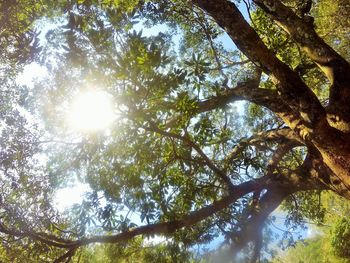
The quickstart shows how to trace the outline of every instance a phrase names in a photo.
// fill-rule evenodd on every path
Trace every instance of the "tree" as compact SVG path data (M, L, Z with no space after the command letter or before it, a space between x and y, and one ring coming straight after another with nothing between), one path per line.
M2 63L12 70L4 74L8 86L2 87L1 124L1 173L2 181L0 229L3 251L9 261L70 261L83 247L96 243L116 244L119 248L137 236L167 235L174 243L173 251L186 250L195 244L204 244L222 234L231 252L244 261L256 262L269 237L263 227L270 222L269 215L283 202L290 213L289 219L300 224L303 215L315 219L323 216L316 201L321 191L330 190L349 200L350 172L350 102L350 68L346 44L349 40L347 29L348 6L341 1L332 3L333 10L341 11L340 21L346 21L335 30L324 15L330 2L325 0L313 1L314 8L298 8L298 1L262 0L246 1L251 22L245 19L236 2L224 0L132 1L39 1L4 2L0 3L4 28L1 32L1 45L5 55ZM64 127L65 106L77 93L77 87L98 84L118 102L118 118L108 131L76 134ZM60 215L52 204L54 190L74 175L90 185L91 192L80 206L76 206L68 216ZM12 81L23 64L33 60L47 67L48 77L33 88L17 88ZM147 37L132 29L140 20L149 26L165 23L168 31ZM41 45L37 28L49 18L54 28L45 32L46 43ZM244 119L239 119L230 104L242 100L247 101ZM219 42L224 33L230 38L241 53ZM177 51L171 36L177 32L183 37ZM129 217L134 213L139 214L141 224ZM9 92L17 92L16 97L4 96Z
M292 247L287 250L288 251L278 253L271 262L314 262L316 258L318 262L349 262L348 250L349 240L348 236L349 222L347 219L347 215L349 211L349 204L337 196L330 192L322 192L322 202L321 209L325 211L322 221L312 227L312 237L309 237L304 240L298 242Z
M333 262L331 263L343 262L345 263L349 261L338 257L334 256L332 252L328 246L329 242L321 237L317 237L306 241L302 243L298 242L296 246L290 249L284 254L280 257L274 260L273 262L283 262L287 263L298 262L314 262L316 258L318 262Z

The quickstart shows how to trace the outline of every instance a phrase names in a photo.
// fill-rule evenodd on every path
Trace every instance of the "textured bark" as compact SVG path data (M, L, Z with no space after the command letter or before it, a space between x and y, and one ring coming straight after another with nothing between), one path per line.
M331 170L335 177L331 185L338 184L344 184L349 192L347 195L348 196L350 192L350 151L344 151L339 147L330 149L319 146L318 149L322 157L323 163ZM338 194L343 195L345 194L342 190L341 192L337 191Z
M234 4L225 0L210 0L206 1L202 0L194 0L192 1L204 10L215 19L219 26L221 26L242 52L255 63L261 66L264 72L272 76L276 81L278 91L281 93L281 98L286 101L293 111L298 112L303 125L308 126L325 126L326 114L324 109L313 92L307 86L301 79L297 73L292 70L275 56L274 53L267 48L253 28L247 23L242 15ZM289 119L285 119L289 126L295 126L295 123L288 123Z
M293 11L278 0L253 0L259 6L277 22L284 30L290 34L293 39L320 68L325 73L331 84L328 111L327 109L329 120L331 125L345 132L350 132L350 64L327 44L325 42L315 31L314 25L297 16Z
M269 108L277 114L300 138L309 148L318 150L323 162L346 188L350 189L350 137L345 133L344 122L345 117L341 110L334 112L335 106L331 102L329 106L333 109L332 114L341 115L338 119L339 125L334 121L329 124L325 110L313 92L300 78L297 73L292 70L275 56L264 44L256 32L245 20L235 5L227 0L207 0L209 1L193 0L194 3L207 12L225 30L241 51L255 63L261 66L264 72L271 75L274 79L279 93L270 95L268 100L262 101L260 94L251 92L249 100ZM348 89L350 72L348 63L331 48L315 33L314 29L277 0L256 0L255 2L260 6L280 24L306 52L326 73L332 84L330 100L336 100L335 95L343 92L345 97ZM274 102L283 99L283 104L280 104L280 108L276 108ZM282 110L282 105L287 105L283 108L291 110ZM348 102L345 108L350 107ZM344 195L343 191L338 193Z

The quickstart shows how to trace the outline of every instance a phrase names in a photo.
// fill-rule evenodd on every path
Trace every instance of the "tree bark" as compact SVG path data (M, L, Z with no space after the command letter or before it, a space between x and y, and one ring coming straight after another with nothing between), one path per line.
M350 64L333 49L315 32L314 25L297 16L291 9L287 7L279 0L253 0L260 7L284 29L303 50L310 59L319 66L329 80L331 85L329 100L329 105L327 111L330 124L340 130L349 133L350 129Z
M349 90L350 76L350 70L349 63L338 54L317 35L312 26L306 23L278 0L258 0L254 1L293 37L294 41L301 46L308 56L321 68L332 83L330 99L330 105L327 112L311 89L302 81L298 74L281 61L267 48L253 28L247 23L238 9L232 2L224 0L193 0L192 2L207 12L227 33L241 51L256 64L260 65L263 71L274 79L278 93L269 95L269 100L262 101L258 93L250 93L251 97L249 100L269 108L277 114L300 138L311 151L318 151L322 161L336 178L334 182L342 185L342 189L339 194L344 195L344 189L350 189L350 138L346 124L350 110L350 94ZM277 109L274 102L281 99L286 106L284 111L280 110L283 104ZM330 121L330 114L333 116Z

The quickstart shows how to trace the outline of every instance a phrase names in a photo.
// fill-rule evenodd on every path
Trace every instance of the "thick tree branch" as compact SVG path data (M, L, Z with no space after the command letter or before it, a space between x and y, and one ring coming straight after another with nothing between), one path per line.
M280 99L278 94L276 90L263 89L259 88L255 88L255 84L252 80L251 82L245 82L240 84L235 88L222 90L217 96L209 98L198 103L198 107L197 112L204 112L223 107L230 103L235 101L246 100L265 107L275 112L287 112L292 110Z
M218 25L225 29L230 37L244 54L255 63L258 63L265 72L273 77L276 81L278 90L281 94L283 100L296 112L300 112L300 117L303 121L302 126L317 128L320 127L326 128L328 125L326 119L326 113L316 96L302 80L299 75L278 59L266 46L252 27L247 22L234 4L229 1L223 0L193 0L192 2L204 10L217 21ZM280 115L291 128L296 129L301 123L291 122L289 118L285 118ZM308 136L312 136L316 133L312 129L307 130ZM318 133L318 139L323 136Z
M114 243L126 241L139 235L170 234L181 228L190 226L199 222L228 207L228 206L247 194L253 192L260 191L264 189L284 189L283 191L299 190L324 189L324 185L313 182L309 184L307 181L303 183L301 181L285 179L284 183L280 180L275 180L275 178L269 176L265 176L260 178L242 183L242 184L234 186L234 191L228 196L216 201L209 205L191 213L178 220L173 221L142 226L119 234L106 236L97 236L72 242L66 247L77 247L86 245L97 242L102 243Z
M277 22L284 30L290 34L293 39L305 52L320 68L325 74L331 83L329 107L329 111L338 118L337 122L341 121L350 122L350 64L334 50L328 45L324 41L316 32L312 23L308 23L304 19L299 17L288 7L278 0L253 0L259 6ZM343 127L344 131L350 132L350 125ZM342 125L336 128L342 129Z
M68 262L66 263L70 262L70 260L74 255L76 251L76 248L71 248L73 249L70 249L64 254L55 260L54 263L55 263Z
M224 107L230 103L242 100L246 100L269 109L286 122L290 127L295 129L298 134L303 138L307 136L307 129L303 123L299 112L293 112L292 108L281 98L276 90L258 88L260 82L261 72L258 68L254 75L249 80L239 83L235 88L223 89L215 96L209 98L198 102L197 107L193 112L193 114L206 112L209 111ZM166 122L166 127L172 127L178 120L182 116L177 116ZM174 104L170 103L167 103L167 107L175 109Z
M309 141L313 140L319 142L329 140L330 128L327 119L326 112L316 96L306 84L302 80L298 74L277 58L273 52L269 50L252 27L247 22L237 8L232 2L224 0L192 0L193 3L204 10L215 19L219 26L221 26L244 54L256 64L260 65L262 69L274 79L278 92L282 99L290 108L283 112L278 114L284 121L289 126L303 138ZM285 113L287 112L293 112L294 116Z
M243 100L247 100L258 104L262 106L268 107L272 110L275 109L281 111L286 111L291 109L286 105L284 105L282 100L278 99L278 94L276 91L264 89L258 89L259 85L261 76L261 69L256 69L255 74L251 78L246 81L238 83L235 88L231 88L223 87L221 91L217 95L201 101L197 102L197 106L193 113L196 114L205 112L213 110L224 107L228 104L236 101ZM172 127L174 123L176 123L181 116L176 116L167 122L166 127ZM166 103L166 107L173 109L176 109L174 103Z
M290 145L300 146L304 145L303 141L297 136L295 134L290 128L283 128L279 129L275 129L263 132L259 132L248 138L242 139L233 149L228 155L225 159L225 170L227 167L234 158L245 149L248 145L256 145L261 143L272 142L285 145L286 144Z
M263 177L258 179L245 182L239 185L234 186L234 191L230 195L212 203L212 204L193 212L177 220L168 222L152 224L141 226L119 234L103 236L95 236L74 241L68 240L62 241L59 243L50 243L52 247L66 248L70 250L93 243L113 243L124 242L140 235L147 235L164 234L162 235L170 234L181 228L190 226L203 220L224 209L237 200L250 192L257 191L267 188L275 183L268 177ZM40 242L48 243L48 240L44 239L38 239L36 234L30 231L21 232L7 228L2 225L0 232L14 236L28 236Z
M65 248L70 247L69 245L73 242L71 241L60 238L55 238L46 236L42 236L41 234L31 231L27 230L21 230L11 229L7 227L2 223L0 221L0 232L8 235L22 238L27 237L32 239L43 243L49 246L61 248ZM58 242L57 239L61 239Z
M330 190L331 190L347 199L350 199L350 188L346 180L345 182L342 177L332 171L324 162L323 158L318 151L313 149L309 149L309 152L305 159L303 165L299 169L298 173L303 174L309 174L312 178L316 178L320 182L326 186Z
M288 195L300 191L319 189L329 189L327 184L323 184L321 178L330 177L329 170L319 167L319 160L315 159L315 156L309 155L308 156L300 167L294 170L281 174L276 173L265 175L276 178L273 180L277 181L280 180L281 184L277 186L275 185L268 188L266 193L257 201L253 201L252 206L249 210L246 216L246 220L242 224L239 231L230 233L233 243L233 252L237 252L246 246L249 242L253 242L255 246L252 255L251 262L255 262L258 257L260 252L263 226L267 218L281 203Z
M265 222L267 218L282 202L291 192L285 191L281 191L278 189L269 189L260 199L256 207L252 211L248 220L244 224L239 232L232 233L232 249L234 253L238 252L243 248L250 242L254 242L254 247L252 256L250 262L256 262L257 259L260 253L262 238L262 233Z
M239 185L235 185L233 191L227 196L185 216L180 219L168 222L159 223L142 226L114 235L98 236L94 236L73 241L68 239L58 238L54 241L50 240L50 236L41 236L33 231L28 230L24 231L20 231L9 228L1 224L0 227L0 231L8 235L20 237L28 237L39 242L44 243L53 247L64 248L68 249L67 253L63 256L72 254L79 247L94 243L115 243L127 241L137 236L142 235L146 236L159 234L164 235L170 234L181 228L193 225L201 221L226 208L231 204L235 202L240 198L251 192L261 191L264 189L276 188L281 189L297 189L301 190L314 189L319 189L320 185L316 184L301 183L300 180L291 180L286 178L282 179L271 176L265 176L257 179L245 182Z

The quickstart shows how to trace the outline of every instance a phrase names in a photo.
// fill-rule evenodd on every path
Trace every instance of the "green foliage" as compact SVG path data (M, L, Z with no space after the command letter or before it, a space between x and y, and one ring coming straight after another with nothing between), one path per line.
M350 257L348 253L349 223L346 216L349 212L349 204L343 199L330 192L323 192L308 196L303 193L303 198L308 198L308 200L304 200L304 203L297 203L301 206L298 211L298 214L292 214L295 218L289 216L292 220L306 223L303 218L308 218L317 224L315 225L309 225L308 228L315 232L317 236L297 242L295 246L290 248L285 252L281 252L272 262L314 262L315 258L317 258L318 262L329 262L333 263L342 262L350 262ZM294 202L299 201L300 196L298 199L294 199ZM292 205L293 203L288 204L288 200L285 205ZM295 208L291 210L296 211Z
M346 58L349 59L350 57L349 49L348 48L350 39L348 34L346 33L350 23L348 18L350 10L349 11L348 1L341 1L319 0L315 6L313 12L316 18L315 25L317 30L321 37L322 37L341 54ZM338 18L335 20L329 19L335 16Z
M163 243L155 245L151 243L147 244L146 240L141 238L137 238L132 241L122 245L104 244L106 245L96 245L88 247L77 253L76 258L80 260L80 262L99 263L127 263L131 262L148 263L156 262L165 263L181 262L188 263L193 263L198 262L194 257L192 253L188 252L182 247L170 241L164 241Z
M348 250L350 239L350 224L349 220L345 218L342 218L337 220L334 224L332 231L332 237L331 244L334 249L336 255L346 258L350 258L350 254Z
M297 243L294 247L287 250L287 251L280 253L282 254L271 261L273 263L281 262L286 263L312 263L316 262L325 263L346 263L350 261L333 255L332 250L329 245L329 241L326 237L318 236L301 242Z
M221 106L209 111L198 112L200 105L248 79L256 69L253 63L242 63L240 52L225 47L222 42L223 30L199 8L194 7L187 1L125 1L121 0L29 1L0 1L0 47L4 53L0 59L1 73L0 115L1 199L1 223L29 234L33 231L53 235L57 238L76 239L95 234L109 234L132 230L137 226L176 220L225 196L227 191L221 178L211 167L222 167L234 184L261 177L277 147L277 143L259 142L248 143L245 139L254 133L282 127L283 123L270 111L254 104L245 104L245 115L242 119L232 105ZM122 244L94 245L77 251L73 259L82 262L196 262L191 251L194 245L208 244L217 237L246 227L254 199L253 195L247 195L219 213L197 224L173 233L165 244L149 245L141 237ZM267 45L285 63L296 70L322 100L327 94L326 82L317 69L307 67L310 62L287 35L260 10L252 12L252 23ZM117 119L106 131L85 133L72 131L65 119L71 103L78 93L91 90L105 91L115 100ZM34 262L49 261L60 256L59 250L18 234L22 238L5 237L0 247L1 259L8 262ZM319 192L307 192L288 197L283 208L288 211L287 224L303 225L305 217L317 223L328 222L327 205L321 201ZM334 33L327 36L327 41L343 54L348 55L346 48L338 43L348 43L348 34L342 32L347 25L347 12L341 2L318 1L314 12L318 31L327 35L335 24L329 25L327 17L339 12L341 23ZM52 204L56 190L67 185L76 178L91 187L80 204L76 204L65 214L60 215ZM24 65L34 61L47 68L48 73L45 80L36 82L34 87L19 87L15 82L16 75ZM347 257L348 221L338 218L332 234L332 245L338 255ZM284 173L299 167L306 155L305 148L299 147L289 152L280 161L279 172ZM313 241L306 247L305 256L294 260L307 260L323 247L322 239ZM276 89L271 79L263 76L260 88ZM150 36L153 24L162 27ZM51 27L44 33L39 32L40 27L45 31L45 25ZM295 250L300 251L305 248L299 243ZM285 1L294 8L295 1ZM138 28L145 27L144 32Z

